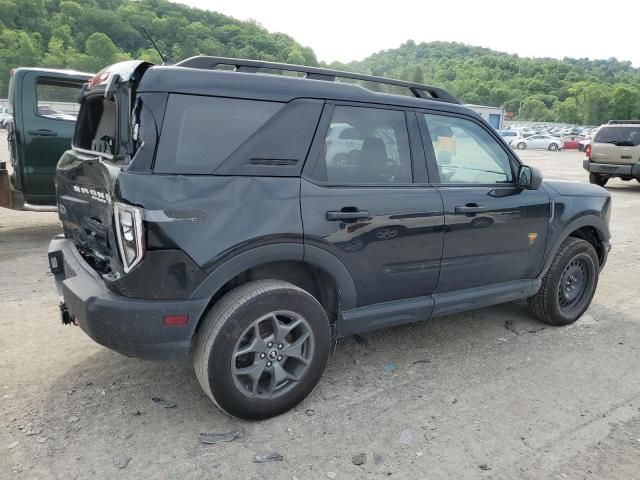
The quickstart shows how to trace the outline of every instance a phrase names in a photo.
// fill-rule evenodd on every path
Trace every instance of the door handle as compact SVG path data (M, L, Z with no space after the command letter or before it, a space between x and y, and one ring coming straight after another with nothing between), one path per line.
M463 206L455 206L455 213L467 214L474 213L483 213L489 210L484 206L476 204L467 204Z
M621 157L619 158L624 159L632 159L632 155L621 155Z
M47 129L38 129L36 130L28 130L27 134L34 136L50 137L54 137L58 135L57 132Z
M326 211L326 219L329 221L352 220L356 220L365 219L369 218L369 212L365 210L350 210L346 211L340 210L342 211Z

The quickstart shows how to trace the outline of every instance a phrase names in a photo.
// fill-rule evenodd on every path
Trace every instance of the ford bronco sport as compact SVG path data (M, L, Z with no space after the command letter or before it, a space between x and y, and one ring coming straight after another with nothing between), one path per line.
M229 414L256 420L280 414L300 402L317 384L338 337L520 299L529 299L535 316L551 325L566 325L578 319L589 306L609 250L610 196L596 185L543 181L539 171L523 164L490 125L444 90L425 85L318 68L200 56L167 67L132 61L110 66L90 80L83 94L72 148L61 156L56 175L58 207L64 233L51 241L48 256L60 295L62 322L77 324L94 340L125 355L153 359L192 358L198 380L209 397ZM341 139L338 162L333 133L348 131L348 139ZM363 87L375 83L377 92Z
M583 166L589 173L590 182L603 187L610 178L617 177L625 181L635 179L640 182L640 121L628 120L612 120L598 129L593 138L590 145L586 147L587 158L583 162Z

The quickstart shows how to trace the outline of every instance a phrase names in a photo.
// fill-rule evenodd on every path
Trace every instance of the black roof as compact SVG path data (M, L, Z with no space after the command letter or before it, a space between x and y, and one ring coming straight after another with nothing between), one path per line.
M154 66L148 69L143 76L138 87L138 92L147 92L156 91L196 95L217 96L284 102L288 102L296 98L314 98L341 101L353 101L367 103L418 108L425 108L469 114L472 110L456 102L455 98L443 90L428 86L395 80L316 68L289 66L281 69L282 64L271 64L267 62L248 61L215 57L194 57L174 66ZM414 91L415 97L375 92L356 84L316 79L324 75L342 77L421 89L432 95L441 95L441 98L424 96ZM238 62L249 62L276 66L266 68L299 71L314 70L304 78L282 75L276 75L240 69L232 70L212 69L206 66L206 59L213 65L221 64L232 65ZM203 65L190 66L188 65L205 61Z

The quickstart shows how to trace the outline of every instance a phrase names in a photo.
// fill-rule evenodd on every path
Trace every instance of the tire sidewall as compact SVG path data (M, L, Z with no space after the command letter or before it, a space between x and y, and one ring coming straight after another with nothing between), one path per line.
M549 311L548 313L555 319L558 325L566 325L574 322L583 315L585 311L589 308L597 287L599 276L599 261L596 252L588 242L584 241L576 244L559 259L558 267L553 270L551 279L551 284L553 288L553 295L549 295L549 300L546 307ZM561 309L558 297L558 289L562 276L567 265L577 257L583 258L589 262L589 268L592 277L589 281L589 290L580 302L579 307L568 312L566 312Z
M311 295L298 290L281 289L266 292L241 305L227 319L213 343L208 361L208 380L211 391L217 403L228 413L243 418L259 419L271 417L287 411L307 396L321 377L327 362L330 350L330 331L329 322L323 308ZM249 398L239 390L234 381L231 368L233 353L240 336L253 321L266 314L278 310L288 310L299 314L307 320L314 336L314 353L310 364L304 375L287 394L270 400Z

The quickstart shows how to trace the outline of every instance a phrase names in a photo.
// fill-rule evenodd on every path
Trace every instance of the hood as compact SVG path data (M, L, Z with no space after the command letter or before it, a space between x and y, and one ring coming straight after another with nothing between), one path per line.
M570 181L551 179L543 180L543 185L563 196L576 196L599 197L606 197L610 196L607 190L599 186L591 184Z

